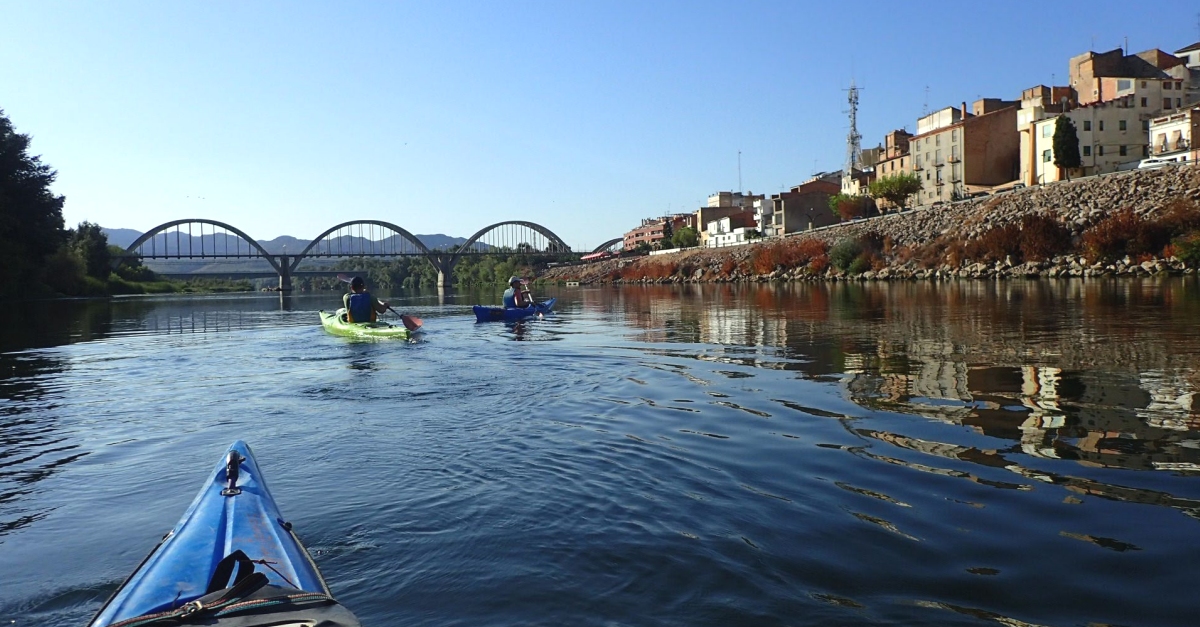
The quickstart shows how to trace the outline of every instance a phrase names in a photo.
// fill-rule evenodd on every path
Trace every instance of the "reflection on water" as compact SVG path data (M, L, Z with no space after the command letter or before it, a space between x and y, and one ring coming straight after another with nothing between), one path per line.
M601 293L584 293L583 308L623 316L629 324L645 330L636 337L641 342L683 342L730 347L698 353L693 357L767 368L800 371L810 377L838 374L851 399L865 407L917 414L940 421L969 426L986 435L1013 441L1025 454L1103 466L1200 472L1200 403L1195 400L1200 379L1196 364L1200 343L1194 324L1200 314L1200 287L1194 281L1065 282L1013 281L940 284L892 283L880 285L808 284L766 288L727 285L674 288L628 288L612 299Z
M337 305L336 295L172 297L20 304L0 316L0 489L0 620L27 625L81 623L176 519L217 454L235 437L251 440L281 501L339 596L370 624L827 624L1190 625L1195 621L1191 590L1200 556L1200 407L1198 400L1200 282L1165 280L664 286L557 290L557 314L514 324L475 324L470 305L497 302L498 293L396 294L388 300L426 321L417 343L351 342L324 334L314 312Z

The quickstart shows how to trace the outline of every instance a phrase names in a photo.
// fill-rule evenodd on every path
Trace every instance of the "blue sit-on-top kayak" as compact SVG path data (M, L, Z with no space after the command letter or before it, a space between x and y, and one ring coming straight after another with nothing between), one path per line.
M499 321L513 322L541 313L549 313L556 302L556 298L551 298L544 301L522 308L510 308L479 306L474 306L474 311L478 322Z
M89 627L134 627L168 625L207 625L247 627L259 625L319 625L333 627L359 627L357 619L334 599L312 559L279 512L247 444L239 440L232 445L179 522L96 614Z

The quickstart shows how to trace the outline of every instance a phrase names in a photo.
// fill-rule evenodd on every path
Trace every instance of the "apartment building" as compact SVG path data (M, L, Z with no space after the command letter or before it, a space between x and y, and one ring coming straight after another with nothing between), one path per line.
M751 192L743 193L739 192L721 191L708 196L707 207L702 207L692 214L699 233L700 246L707 246L710 235L707 229L709 224L722 218L745 214L751 216L755 214L755 202L765 200L765 195L755 195Z
M1196 144L1196 139L1200 137L1200 105L1183 111L1152 119L1149 127L1150 157L1195 163L1200 159L1200 149Z
M910 142L912 135L903 129L896 129L885 136L884 150L875 168L875 174L876 180L912 171L912 159L910 155ZM899 208L883 199L876 198L877 208L882 211Z
M1072 121L1077 132L1082 167L1078 171L1064 172L1054 165L1053 140L1057 116L1035 122L1033 136L1033 184L1040 184L1066 179L1068 174L1074 177L1108 173L1129 167L1149 154L1147 144L1149 121L1142 119L1144 115L1133 99L1124 98L1085 105L1062 114Z
M1021 106L1017 113L1017 120L1020 143L1020 181L1027 185L1036 185L1038 176L1037 167L1041 156L1037 149L1035 124L1043 120L1056 117L1077 104L1074 90L1068 86L1059 86L1049 87L1042 84L1022 91Z
M704 246L714 248L744 244L751 239L749 232L756 227L755 217L753 213L746 212L728 216L709 222L706 226L705 231L708 235L704 242Z
M1075 90L1080 105L1130 98L1133 107L1144 111L1147 119L1158 112L1185 108L1197 101L1200 77L1195 68L1189 66L1188 57L1183 58L1155 49L1127 56L1121 48L1103 53L1088 52L1072 58L1069 63L1070 86Z
M916 199L917 206L960 199L973 192L1013 181L1018 178L1020 165L1020 140L1017 128L1018 102L990 98L976 101L969 113L964 102L960 108L947 107L918 120L918 133L909 140L913 169L921 178L923 186Z
M625 233L623 237L623 249L632 250L643 243L653 246L660 245L668 231L668 223L672 234L685 227L696 228L696 213L684 213L670 215L658 218L651 218L643 219L641 225Z
M780 236L836 223L838 218L829 207L829 199L841 191L836 172L832 176L815 177L785 192L773 195L768 199L756 203L755 217L760 233L765 237Z

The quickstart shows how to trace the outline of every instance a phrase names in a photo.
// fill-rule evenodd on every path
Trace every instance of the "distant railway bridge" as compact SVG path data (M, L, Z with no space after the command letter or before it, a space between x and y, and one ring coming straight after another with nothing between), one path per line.
M493 254L537 255L550 254L577 258L619 247L621 238L610 240L591 252L573 251L562 239L544 226L531 222L518 220L499 222L481 229L456 248L431 249L405 229L389 222L377 220L351 220L329 228L296 253L271 253L246 233L226 223L200 218L190 218L166 222L146 232L127 247L125 257L117 258L116 263L133 256L146 260L263 259L271 266L273 272L228 272L224 271L190 272L185 276L217 276L235 278L252 278L278 275L280 291L292 291L292 277L337 274L331 270L300 270L299 266L304 260L418 256L427 258L438 273L438 286L450 287L455 264L466 256Z

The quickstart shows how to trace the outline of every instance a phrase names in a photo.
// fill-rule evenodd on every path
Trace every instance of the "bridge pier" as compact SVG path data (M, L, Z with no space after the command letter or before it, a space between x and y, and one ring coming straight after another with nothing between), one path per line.
M280 255L276 257L279 267L279 291L282 293L290 293L293 289L292 284L292 280L290 264L290 258L286 255Z
M436 287L440 290L453 287L453 275L454 257L451 255L438 255L429 259L438 271Z

